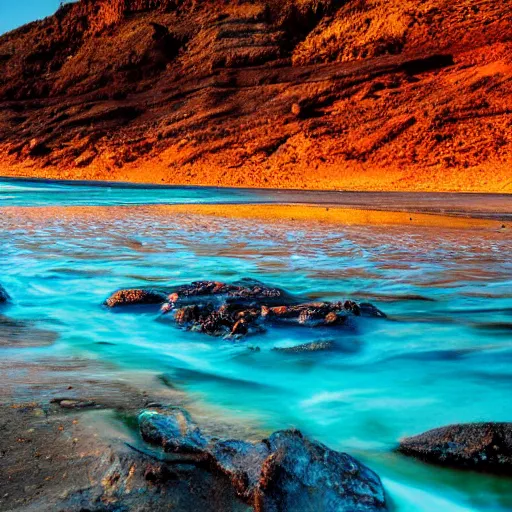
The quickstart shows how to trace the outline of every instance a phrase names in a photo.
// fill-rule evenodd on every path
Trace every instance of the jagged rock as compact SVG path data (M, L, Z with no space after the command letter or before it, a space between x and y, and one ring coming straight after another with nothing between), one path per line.
M275 432L267 442L272 453L264 463L258 488L255 494L255 512L302 512L325 511L368 512L387 510L384 490L378 475L355 459L347 454L334 451L320 443L308 440L297 430Z
M271 453L267 444L262 442L258 443L251 443L244 441L234 440L218 441L211 450L214 465L222 472L228 476L234 487L239 495L247 499L251 499L260 479L262 465Z
M428 462L455 467L501 473L512 473L512 423L474 423L470 424L458 424L434 429L419 435L403 439L400 443L398 451L404 454L416 457Z
M199 281L173 288L168 297L169 305L174 307L187 304L193 302L197 304L205 301L199 301L198 298L206 298L211 301L214 297L226 303L235 303L240 306L245 305L247 306L262 303L273 305L277 303L292 302L297 300L283 290L275 287L269 287L256 280L250 279L243 279L239 281L231 284L214 281Z
M134 306L158 304L162 304L166 299L166 294L160 291L155 290L133 289L127 289L125 290L120 290L111 295L105 302L108 307L113 308L124 306Z
M274 347L272 350L277 352L294 354L303 353L325 351L333 350L335 346L335 342L332 340L320 340L295 346L289 347Z
M347 320L347 316L363 316L384 318L387 316L371 304L359 304L353 301L347 301L343 302L316 302L289 306L285 305L277 307L262 307L262 315L272 321L292 321L304 326L318 326L343 325Z
M10 298L9 296L3 287L0 284L0 304L7 302Z
M308 440L298 430L278 431L258 444L237 440L217 440L204 436L186 412L179 408L162 407L155 410L144 410L139 417L140 430L144 440L163 447L168 452L197 455L199 460L227 476L237 493L253 506L257 512L306 512L310 511L375 512L387 510L384 491L378 475L349 455L332 450L320 443Z
M264 323L272 324L283 322L290 322L309 327L340 327L346 324L350 316L363 316L385 318L385 314L372 305L367 303L359 304L353 301L337 302L303 302L301 297L294 296L279 288L271 287L252 279L244 279L234 283L226 283L215 281L198 281L188 284L157 290L131 289L117 291L106 301L106 305L112 308L120 306L161 304L161 315L169 315L181 327L213 336L229 336L237 338L264 330Z
M176 407L162 407L153 409L145 409L139 416L139 426L142 437L148 442L163 447L165 451L173 453L179 453L205 455L208 441L202 434L200 430L192 420L187 412L180 408Z

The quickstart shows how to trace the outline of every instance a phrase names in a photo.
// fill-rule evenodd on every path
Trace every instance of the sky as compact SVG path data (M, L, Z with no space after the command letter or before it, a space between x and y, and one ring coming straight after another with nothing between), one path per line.
M54 13L59 8L59 0L0 0L0 34L2 34L27 23L35 20L43 18Z

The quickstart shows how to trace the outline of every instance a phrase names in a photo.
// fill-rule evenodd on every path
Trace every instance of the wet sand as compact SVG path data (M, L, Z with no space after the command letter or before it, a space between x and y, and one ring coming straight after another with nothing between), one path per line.
M279 220L306 222L314 221L328 224L349 225L412 225L426 227L470 228L482 228L507 229L507 221L464 216L447 215L435 213L417 213L417 211L400 211L346 208L337 206L302 205L296 204L273 205L241 204L239 205L185 205L157 206L153 208L157 211L170 214L192 214L231 218L244 218L261 220L268 222Z
M196 409L190 397L159 382L155 375L119 373L114 367L90 360L67 358L45 358L28 361L7 356L0 363L0 374L4 377L0 395L0 465L3 477L0 481L0 511L64 510L69 511L124 509L137 510L215 511L222 510L238 512L250 509L235 496L231 485L226 479L207 470L154 449L142 442L135 426L135 419L140 409L153 402L185 406L199 417L205 417L204 426L212 435L238 434L242 436L251 434L235 424L218 422L204 410Z
M135 212L144 212L159 216L184 216L197 215L218 218L241 219L253 219L271 223L279 222L318 223L329 225L406 225L410 226L466 229L487 229L507 231L512 225L509 214L496 214L498 218L480 213L476 216L471 212L467 212L463 215L449 215L437 213L420 213L416 211L403 211L348 208L344 207L297 204L178 204L174 205L122 206L103 207L99 206L68 206L22 207L18 206L1 208L2 222L11 223L21 216L34 224L34 228L46 219L58 218L62 220L82 219L118 219Z
M239 204L237 197L249 198L248 202L255 204L264 204L324 206L348 209L432 214L512 221L512 194L417 192L387 192L277 189L181 186L172 186L144 183L80 180L55 180L32 178L16 178L0 177L0 180L13 185L31 183L39 185L68 186L74 189L82 187L109 190L132 190L155 191L154 195L159 197L153 204L166 204L165 193L178 190L189 191L212 191L212 198L221 191L233 196L234 200L216 200L200 201L207 203Z

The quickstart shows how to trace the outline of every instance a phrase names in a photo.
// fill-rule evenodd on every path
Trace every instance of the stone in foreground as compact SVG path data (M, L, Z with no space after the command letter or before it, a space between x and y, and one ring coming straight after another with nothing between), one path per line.
M192 420L187 412L180 408L174 407L160 407L162 408L148 409L143 411L139 416L139 426L142 437L149 443L161 446L168 452L175 453L198 454L204 454L208 441L202 434L199 429Z
M379 477L371 470L349 455L332 450L320 443L308 440L297 430L275 432L267 441L272 454L264 463L260 483L255 495L255 512L311 512L318 511L365 512L387 510L384 491Z
M262 466L271 453L268 445L264 442L257 443L235 440L222 440L215 443L211 450L214 466L228 477L239 496L250 500L259 483Z
M512 423L474 423L472 424L459 424L438 428L416 436L403 439L400 443L398 451L404 454L416 457L425 461L446 466L490 472L512 474Z
M205 437L186 412L177 407L160 407L155 409L146 409L139 415L139 425L144 440L177 454L195 454L213 470L226 476L237 493L258 512L377 512L387 510L384 490L378 475L349 455L332 450L320 443L307 439L297 430L278 431L267 439L257 443L251 443L239 440L218 440Z

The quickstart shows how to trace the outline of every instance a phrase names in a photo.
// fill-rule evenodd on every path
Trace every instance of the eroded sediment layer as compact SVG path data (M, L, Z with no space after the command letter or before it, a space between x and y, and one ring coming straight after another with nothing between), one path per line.
M266 0L248 3L181 0L144 1L126 0L84 0L63 7L53 16L0 37L0 162L2 174L63 178L126 180L140 182L292 188L371 190L432 190L512 192L511 178L512 12L509 2L456 0L404 1L391 6L382 0L370 2L325 0Z

